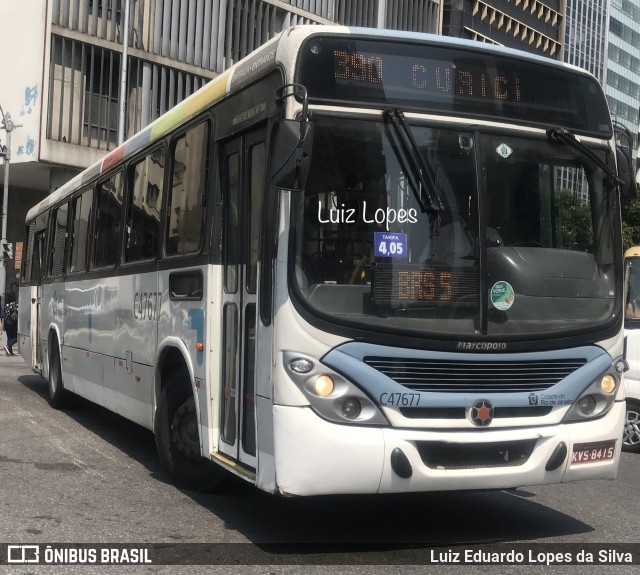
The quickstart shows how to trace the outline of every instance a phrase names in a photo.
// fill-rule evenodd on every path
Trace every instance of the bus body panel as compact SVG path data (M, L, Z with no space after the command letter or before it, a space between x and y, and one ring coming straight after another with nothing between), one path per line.
M624 402L616 402L607 418L579 425L560 425L548 427L535 427L516 431L508 429L466 433L440 431L436 432L396 429L355 428L333 425L316 416L310 409L276 406L274 420L276 455L276 476L278 492L294 495L311 495L361 493L387 493L481 489L506 489L528 485L538 485L597 478L614 479L617 472L624 415ZM470 445L491 442L509 442L527 439L537 441L536 448L526 463L520 466L473 469L431 469L424 464L416 446L419 441L434 441L450 444ZM571 464L572 445L585 441L594 442L616 440L615 455L610 461ZM410 478L402 478L392 471L390 461L394 449L401 449L410 462L413 472ZM552 471L545 471L545 467L555 448L562 441L568 446L568 458L563 465ZM304 433L291 433L291 429L304 430Z
M208 279L210 266L202 265L163 270L158 273L158 347L155 363L156 367L155 374L154 396L152 400L153 410L157 406L161 383L159 359L165 355L170 348L178 351L186 368L189 379L188 383L193 391L200 426L201 450L206 457L210 452L208 428L210 424L207 414L211 413L208 405L207 366L208 359L206 321L211 287L208 282L202 281L203 291L200 295L192 297L171 293L173 282L178 277L196 278L200 276ZM202 344L202 350L198 351L198 344Z
M275 405L274 410L274 434L276 485L279 493L293 495L308 495L361 493L370 494L379 492L385 458L385 442L384 431L380 429L336 425L322 420L306 407L290 407Z
M19 291L19 301L24 303L18 307L18 337L19 351L28 367L29 365L33 370L32 330L32 319L35 315L33 309L36 303L31 301L35 299L35 293L32 294L37 288L33 286L20 286Z
M636 329L628 329L626 333L626 357L629 368L624 375L624 379L626 395L640 400L640 330Z

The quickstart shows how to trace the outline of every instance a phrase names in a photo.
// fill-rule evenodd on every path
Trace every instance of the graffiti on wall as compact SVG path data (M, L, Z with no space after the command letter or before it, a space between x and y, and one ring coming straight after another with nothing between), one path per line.
M19 114L21 117L25 117L29 116L33 113L38 101L38 92L39 94L38 84L28 85L24 87L24 99ZM16 155L23 158L28 157L36 158L37 141L28 134L23 144L18 145L16 151Z

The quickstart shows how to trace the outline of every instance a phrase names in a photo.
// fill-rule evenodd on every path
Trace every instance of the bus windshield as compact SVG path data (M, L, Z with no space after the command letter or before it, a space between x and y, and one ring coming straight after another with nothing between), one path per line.
M399 145L397 134L385 119L367 120L314 116L314 148L306 190L294 203L295 259L292 277L294 292L311 312L332 322L390 332L447 335L451 337L488 336L531 336L596 328L611 320L616 309L615 246L618 241L614 233L618 201L610 177L584 153L541 136L434 125L408 120L413 139L435 189L424 191L441 202L440 210L426 205L414 188L418 180ZM605 148L591 148L605 162L610 161Z

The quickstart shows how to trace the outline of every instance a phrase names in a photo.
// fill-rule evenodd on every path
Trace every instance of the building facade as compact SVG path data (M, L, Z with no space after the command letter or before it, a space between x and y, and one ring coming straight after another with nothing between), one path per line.
M604 88L607 81L607 54L609 10L609 0L567 0L565 27L565 40L564 61L591 72ZM588 202L588 187L581 172L568 168L562 170L559 176L559 185L575 194L576 201Z
M443 35L482 41L534 53L556 59L563 58L565 0L479 0L443 0Z
M28 0L24 2L0 2L0 10L5 46L17 46L15 53L0 59L0 72L5 81L0 86L0 107L10 114L17 127L12 133L7 239L15 244L22 240L27 209L118 145L120 130L126 140L216 76L287 27L299 24L340 24L434 33L441 33L442 0ZM7 292L17 289L14 261L7 264ZM128 35L125 26L128 7ZM6 136L0 129L0 142ZM0 182L4 169L0 164Z
M609 23L606 96L609 102L612 116L630 131L634 139L633 148L638 150L638 133L640 129L640 0L611 0L611 13Z

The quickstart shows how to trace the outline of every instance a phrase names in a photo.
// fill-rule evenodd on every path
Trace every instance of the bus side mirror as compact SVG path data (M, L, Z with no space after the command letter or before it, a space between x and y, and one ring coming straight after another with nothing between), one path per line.
M624 148L620 146L616 146L616 160L618 171L618 175L622 182L622 192L623 198L627 201L635 200L637 196L637 189L633 167L633 162L628 153L629 148Z
M309 170L313 140L313 127L311 122L286 119L279 124L274 142L274 150L272 156L272 181L274 188L295 191L304 191Z

